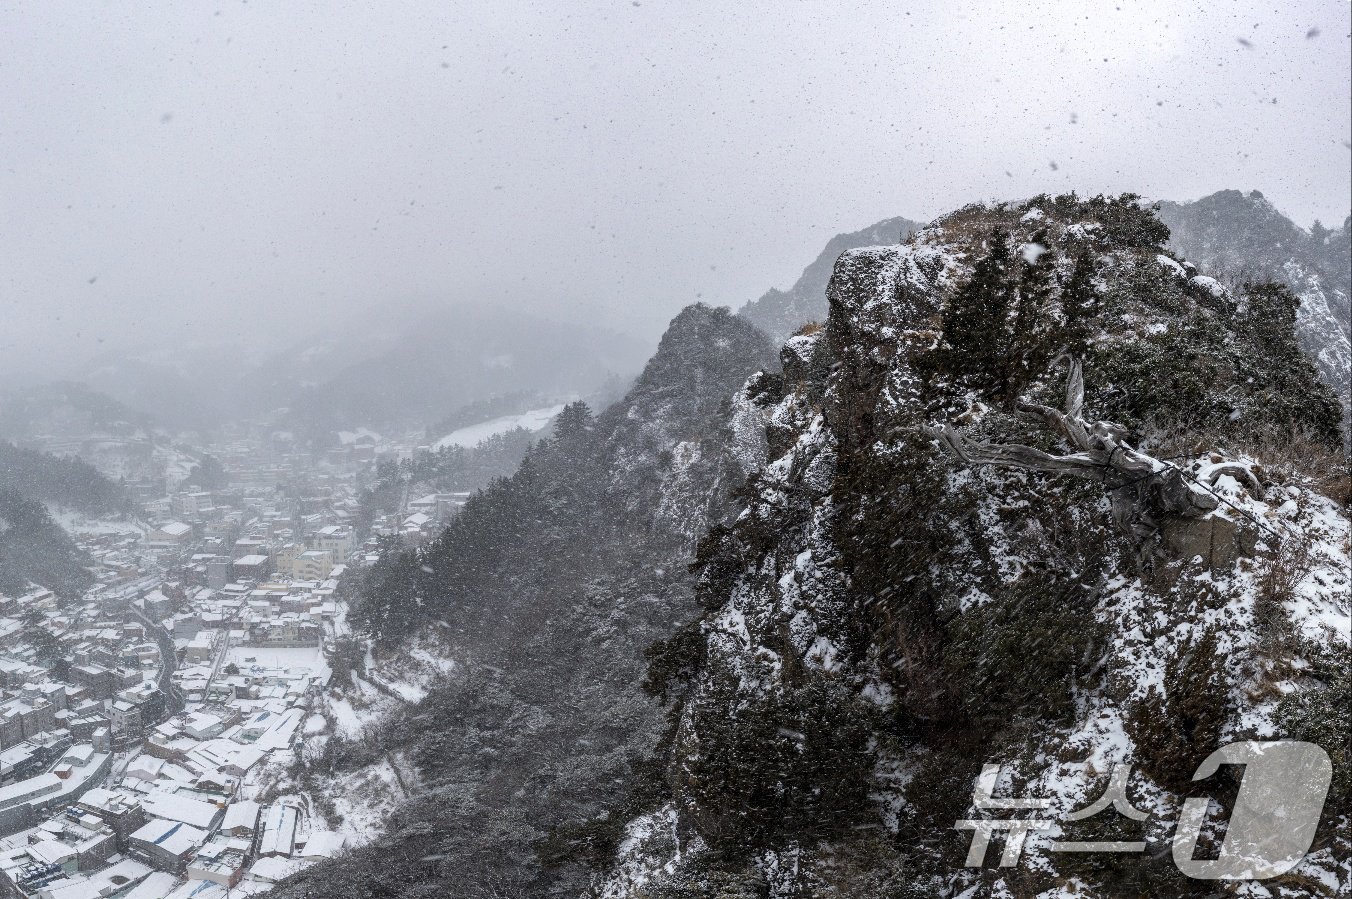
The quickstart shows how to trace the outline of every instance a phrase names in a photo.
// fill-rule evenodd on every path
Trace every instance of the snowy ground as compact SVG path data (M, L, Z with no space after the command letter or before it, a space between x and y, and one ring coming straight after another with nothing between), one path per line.
M331 829L345 836L348 846L358 846L370 842L383 832L385 821L396 805L407 797L392 765L388 762L382 762L329 782L326 791L340 820L326 820L325 824Z
M344 602L339 602L336 607L336 611L333 619L325 624L326 635L333 638L352 635L352 630L348 622L349 605Z
M326 679L329 673L329 667L320 647L281 648L231 645L228 651L226 663L233 663L243 669L255 665L267 668L307 668L322 675Z
M333 721L335 734L350 739L360 737L365 729L379 720L397 700L387 695L365 680L354 678L355 687L340 695L330 692L325 697L328 715Z
M488 438L519 428L534 431L544 428L552 418L562 411L564 405L556 405L550 407L532 410L515 415L505 416L459 429L441 438L435 445L436 449L458 446L466 448L472 448Z
M364 675L353 673L349 684L324 690L316 706L302 724L307 752L319 750L330 737L359 741L388 714L423 698L433 683L454 670L449 648L434 634L424 634L390 658L377 660L368 649ZM341 833L349 847L369 843L383 832L390 813L417 788L417 771L398 753L392 753L367 766L308 787L316 820L312 825ZM242 665L245 657L257 658L256 664L297 666L323 663L316 650L269 650L252 647L238 647L231 650L232 660ZM345 603L341 604L329 633L348 633ZM288 781L283 767L259 776L259 784Z
M111 534L142 535L147 531L146 526L129 519L90 517L80 512L62 508L53 504L48 504L47 508L52 517L64 530L73 535L107 535Z

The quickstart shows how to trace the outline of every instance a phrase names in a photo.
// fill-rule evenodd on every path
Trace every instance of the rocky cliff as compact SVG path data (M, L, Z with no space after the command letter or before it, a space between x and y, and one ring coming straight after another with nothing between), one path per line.
M1297 330L1302 348L1317 362L1322 379L1339 393L1346 420L1352 403L1352 239L1352 217L1333 231L1318 224L1306 231L1277 210L1261 193L1226 190L1189 202L1160 202L1157 215L1170 228L1169 248L1236 290L1247 280L1273 280L1288 286L1301 301ZM823 320L826 314L826 286L836 259L849 249L898 243L923 226L905 218L891 218L859 231L834 237L789 291L772 289L759 299L744 306L740 313L782 343L806 322Z
M697 553L699 619L652 652L648 689L671 702L672 728L665 744L664 798L630 819L615 863L593 894L607 898L1333 895L1348 863L1348 486L1338 447L1337 403L1294 344L1295 298L1279 286L1233 291L1172 255L1159 221L1132 198L1041 197L1023 205L972 206L939 220L904 244L846 251L834 265L825 326L783 346L783 376L752 379L768 460L748 485L736 520L711 530ZM1237 768L1195 785L1191 774L1220 745L1281 737L1316 742L1334 760L1333 790L1305 860L1260 889L1188 878L1171 858L1170 841L1186 797L1213 794L1224 810L1234 801ZM978 821L1012 815L981 796L1029 798L1037 824L1022 843L998 830L987 858L972 849ZM1221 842L1224 811L1198 824L1204 859ZM1119 787L1128 816L1095 815L1094 799ZM1066 850L1063 843L1129 842L1124 852ZM1126 458L1146 473L1128 478Z
M748 303L737 313L759 327L780 344L806 323L822 321L826 313L825 291L836 259L848 249L901 242L923 225L900 216L881 221L859 231L837 235L829 241L821 253L803 272L788 291L772 288L757 300Z

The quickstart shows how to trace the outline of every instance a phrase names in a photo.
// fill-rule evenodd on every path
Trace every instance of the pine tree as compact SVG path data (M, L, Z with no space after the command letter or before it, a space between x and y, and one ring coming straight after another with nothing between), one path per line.
M947 367L952 373L981 389L989 390L996 386L997 378L993 375L999 368L1008 347L1007 323L1017 290L1010 276L1012 261L1007 231L998 228L992 230L987 243L987 253L975 262L971 278L955 292L944 312L942 325Z
M1061 288L1061 303L1064 320L1062 331L1062 342L1069 351L1076 355L1084 355L1091 332L1091 319L1096 310L1098 299L1095 284L1097 265L1092 253L1085 249L1076 257L1072 270Z
M593 414L586 402L579 400L565 406L556 418L553 431L555 440L559 442L567 442L590 431L594 421Z
M1033 236L1030 246L1034 249L1025 257L1018 280L1013 319L1008 328L1008 338L1004 356L997 362L998 379L994 394L1011 409L1031 381L1044 370L1052 354L1052 347L1048 311L1053 292L1054 253L1050 250L1048 237L1043 230Z
M420 562L415 552L402 549L396 536L388 536L381 539L378 560L363 579L362 589L358 600L352 607L351 616L355 629L371 636L378 644L387 645L393 644L410 632L421 620Z
M1273 282L1244 284L1244 302L1234 322L1237 331L1256 351L1242 361L1242 369L1248 373L1247 381L1264 395L1264 403L1269 414L1276 420L1284 420L1294 429L1308 430L1332 446L1338 445L1341 410L1334 393L1319 382L1313 363L1300 348L1295 329L1300 300L1286 286ZM1301 386L1313 384L1314 390Z

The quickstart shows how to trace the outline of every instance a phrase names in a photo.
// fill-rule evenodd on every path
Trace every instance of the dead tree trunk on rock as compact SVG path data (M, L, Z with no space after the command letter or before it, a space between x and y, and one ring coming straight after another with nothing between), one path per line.
M1135 449L1126 442L1126 428L1109 421L1087 421L1082 417L1084 388L1081 362L1071 361L1063 411L1034 403L1020 402L1016 409L1037 419L1071 445L1076 452L1058 456L1021 444L999 444L971 441L949 425L928 426L925 433L938 440L944 449L970 465L991 465L1065 475L1100 482L1110 491L1113 517L1118 526L1146 547L1157 536L1163 520L1171 518L1204 519L1219 507L1218 497L1178 468ZM1222 473L1248 479L1256 489L1258 480L1241 464L1210 471L1212 479Z

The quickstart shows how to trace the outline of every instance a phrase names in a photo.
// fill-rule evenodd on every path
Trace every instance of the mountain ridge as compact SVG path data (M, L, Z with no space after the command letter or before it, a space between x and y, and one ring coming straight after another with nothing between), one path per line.
M1222 190L1189 202L1158 201L1160 220L1171 228L1170 247L1228 285L1238 288L1246 280L1277 280L1301 297L1299 331L1302 347L1317 362L1325 382L1338 391L1344 409L1345 429L1352 418L1352 296L1352 214L1340 228L1329 229L1318 224L1305 230L1283 214L1258 191ZM843 251L873 245L894 245L924 225L896 216L855 232L835 236L789 291L770 290L738 311L781 342L809 321L821 321L826 315L826 288L832 266Z
M332 739L306 769L310 778L339 776L393 753L407 759L423 790L395 812L386 835L343 860L304 871L273 891L279 897L327 897L361 889L369 895L535 895L579 893L620 835L620 820L604 815L607 805L625 802L663 727L664 714L641 690L644 648L695 615L688 567L696 534L722 516L756 449L738 444L734 396L755 368L774 364L766 336L726 310L696 304L676 315L648 364L624 398L597 415L573 402L557 418L552 437L529 454L516 474L475 495L442 535L420 553L389 551L359 588L351 616L397 657L415 634L432 634L456 665L454 675L433 684L426 697L356 744Z
M766 396L770 456L742 493L746 505L730 526L711 529L698 552L700 620L652 651L649 685L673 703L665 772L670 794L630 819L617 861L589 896L613 899L980 896L1212 896L1213 883L1188 879L1165 861L1055 855L1047 840L1084 832L1053 818L1049 837L1028 836L1020 866L973 865L957 822L984 817L974 792L984 764L1001 766L1010 795L1043 797L1062 815L1093 801L1113 764L1131 765L1134 803L1148 810L1145 844L1162 860L1190 773L1220 743L1257 734L1315 740L1345 763L1346 720L1318 724L1321 711L1345 701L1347 493L1330 500L1306 477L1339 470L1336 400L1295 344L1295 298L1282 286L1254 285L1238 295L1184 265L1163 244L1165 228L1136 198L1040 197L1021 204L972 205L935 221L903 245L848 250L836 261L824 326L785 345L783 381ZM1152 479L1174 471L1212 512L1187 517L1111 467L1124 452L1182 458L1150 470ZM1314 850L1286 883L1328 882L1352 850L1334 812L1325 816ZM1319 433L1316 471L1293 468L1283 435ZM1074 440L1103 440L1102 465L1075 478ZM1038 428L1084 415L1084 425L1051 435ZM1309 567L1290 571L1292 553L1305 554ZM1062 372L1062 352L1085 359ZM1212 493L1189 485L1214 475Z
M553 438L512 477L478 496L429 551L389 555L359 592L353 615L390 648L430 626L459 672L361 745L330 740L305 775L319 779L397 754L417 771L421 792L392 816L388 834L344 860L301 873L274 891L278 897L315 899L341 887L368 896L580 895L612 899L917 896L996 886L997 869L966 871L952 824L973 815L967 798L982 762L1058 755L1060 739L1078 748L1048 770L1020 770L1017 784L1083 805L1089 760L1132 763L1161 822L1202 750L1246 721L1327 743L1315 712L1345 696L1335 675L1347 651L1318 622L1336 619L1346 515L1321 492L1338 484L1338 403L1296 344L1297 297L1281 284L1224 285L1165 246L1167 227L1135 197L1068 197L965 207L917 231L906 244L850 249L833 260L825 321L784 341L776 366L746 318L695 306L680 314L626 400L595 417L574 404L560 416ZM1064 355L1083 359L1083 405L1096 433L1130 441L1131 453L1171 460L1183 488L1202 477L1237 515L1179 516L1161 504L1166 488L1110 479L1117 450L1087 483L956 459L933 434L978 458L1067 458L1058 437L1038 432L1024 413L1064 402ZM1043 895L1058 879L1081 878L1106 896L1189 895L1190 884L1161 866L1060 864L1035 840L1012 895ZM1326 827L1307 874L1324 878L1350 848ZM1251 519L1307 548L1309 569L1282 574L1294 557L1247 527ZM1305 680L1275 673L1283 700L1249 704L1266 671L1310 671ZM1215 701L1195 725L1180 710ZM1186 647L1206 633L1204 653L1191 663ZM1173 672L1153 693L1147 671ZM1158 629L1161 639L1143 644L1130 635ZM1288 458L1297 439L1308 468ZM664 716L638 688L669 705Z

